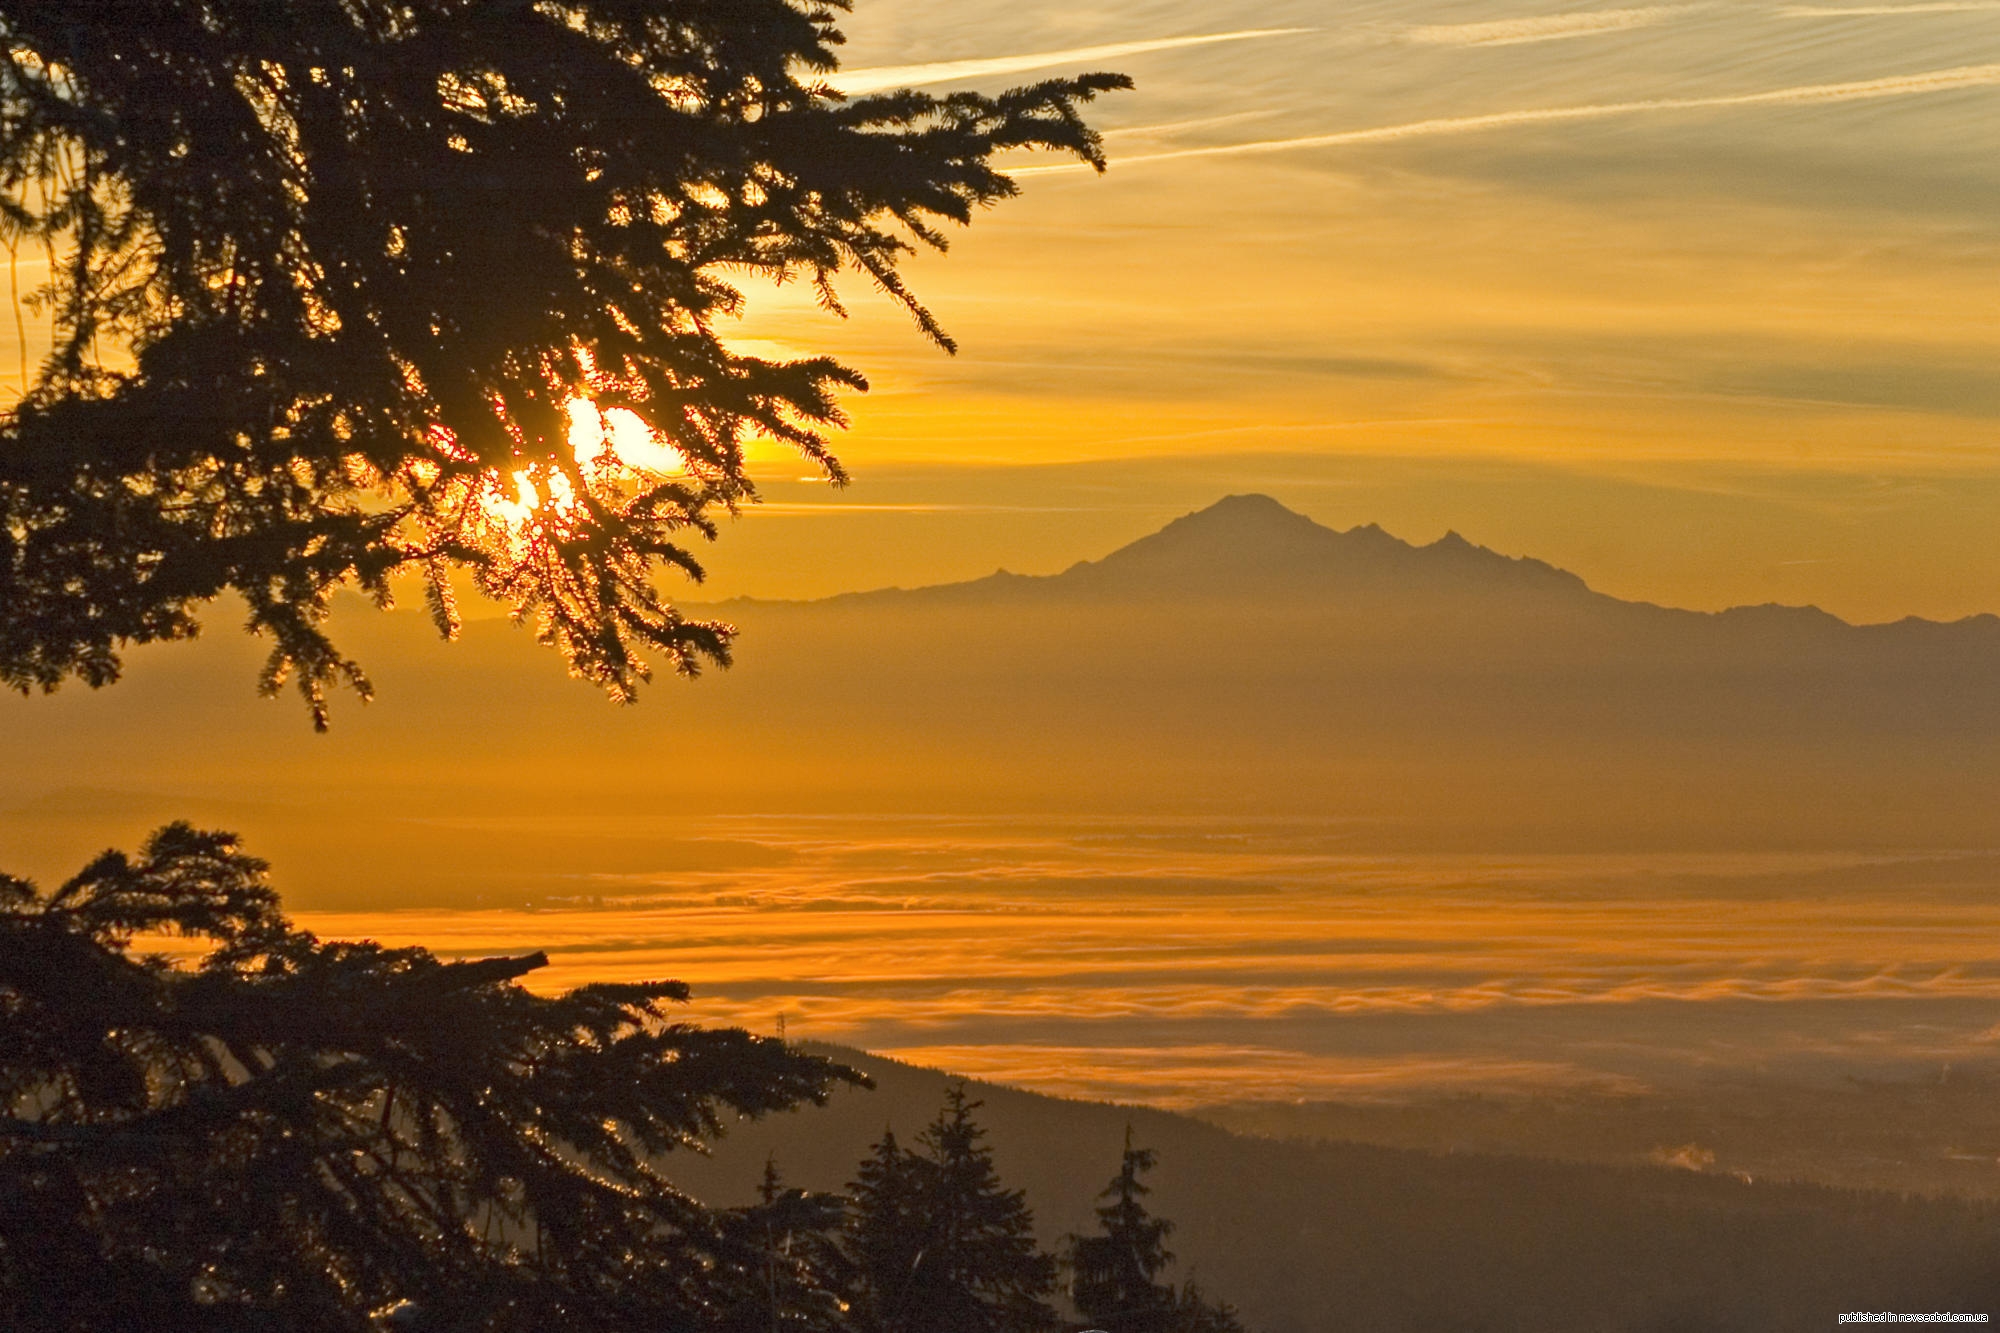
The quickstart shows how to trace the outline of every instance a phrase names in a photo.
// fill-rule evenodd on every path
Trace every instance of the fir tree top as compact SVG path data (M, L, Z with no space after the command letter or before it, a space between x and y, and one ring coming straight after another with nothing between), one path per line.
M115 679L123 645L193 635L203 603L234 590L273 645L264 687L294 676L322 726L329 683L369 684L322 630L331 594L351 585L386 603L395 573L422 575L439 628L454 629L453 571L523 616L585 676L627 699L657 661L684 673L728 658L728 626L685 621L655 588L660 572L702 573L689 542L754 495L742 451L753 436L790 444L834 482L845 478L824 437L843 420L836 393L864 386L857 371L822 356L777 361L732 351L724 335L747 275L804 281L837 313L836 276L852 270L902 304L934 342L951 342L899 276L899 261L1017 188L993 158L1014 149L1049 149L1104 163L1079 104L1129 81L1111 74L1047 81L996 97L899 92L847 100L832 90L840 0L0 0L0 243L47 252L49 283L31 298L55 345L0 426L0 680L22 689Z

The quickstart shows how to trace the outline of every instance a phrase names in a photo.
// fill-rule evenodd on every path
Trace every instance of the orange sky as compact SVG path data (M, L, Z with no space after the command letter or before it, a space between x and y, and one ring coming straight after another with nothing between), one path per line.
M849 23L855 87L912 77L939 91L1109 65L1133 73L1140 88L1101 105L1114 165L1107 178L1042 164L1023 177L1025 192L911 275L966 350L952 361L923 346L903 317L855 285L854 320L834 326L799 292L762 296L744 332L766 347L838 348L872 376L842 451L861 481L826 518L823 493L783 485L799 468L767 457L788 535L759 515L716 553L717 588L784 596L1066 564L1230 490L1268 489L1328 523L1381 521L1419 540L1453 526L1479 541L1561 562L1620 593L1703 607L1762 600L1816 601L1860 619L2000 609L2000 569L1988 537L2000 524L2000 321L2000 9L1987 3L1670 5L1579 10L1489 0L1074 7L869 1ZM1138 463L1042 501L1076 516L998 523L974 496L1031 511L1042 464ZM931 506L922 525L880 518L882 505ZM1276 454L1294 490L1258 485Z
M1549 558L1616 594L1698 607L1806 600L1859 620L2000 610L2000 439L2000 6L1988 0L1579 6L1518 0L1280 0L1081 7L1055 0L863 0L846 22L846 87L998 88L1095 67L1131 72L1139 88L1098 104L1114 167L1105 179L1053 161L1022 161L1025 195L981 218L946 257L919 257L909 275L965 349L946 359L860 280L848 284L852 321L829 320L801 288L757 292L741 338L757 351L841 352L873 380L839 449L859 481L845 496L798 484L795 458L759 453L772 506L736 526L713 555L710 595L812 596L859 587L1063 568L1232 491L1264 490L1337 527L1376 520L1417 541L1453 528L1497 549ZM11 329L0 327L0 368L16 365Z
M1811 601L1856 620L2000 612L2000 2L1629 4L1590 10L1512 0L1175 0L1080 9L1068 0L861 0L849 27L849 86L1002 87L1045 74L1116 67L1140 86L1101 105L1114 168L1106 178L1029 163L1024 192L909 276L965 350L946 359L858 282L843 324L794 289L755 294L745 347L845 355L874 381L839 448L858 484L835 496L781 452L756 457L769 504L726 529L705 596L793 596L1064 568L1232 492L1263 491L1333 527L1375 522L1418 542L1445 532L1566 567L1613 595L1697 607ZM1158 854L1131 865L1145 902L1106 889L1102 848L1008 829L956 833L947 854L905 829L848 830L822 841L779 827L740 835L778 868L664 866L648 884L579 882L579 896L664 891L641 907L314 915L311 925L472 952L550 947L549 983L665 972L697 983L705 1016L850 1040L1066 1090L1196 1100L1223 1084L1295 1091L1465 1079L1596 1084L1646 1073L1607 1058L1638 1013L1665 1049L1706 1051L1713 1014L1761 1015L1735 1055L1858 1059L1870 1049L1938 1060L1991 1049L1982 1009L2000 994L1986 866L1979 901L1915 903L1899 884L1803 911L1742 867L1679 896L1658 893L1657 866L1515 867ZM313 755L236 824L322 818L329 758L373 725L425 780L434 719L391 703L321 742L292 701L253 701L250 663L227 681L229 709L146 669L163 653L134 655L135 680L102 697L8 702L74 723L68 751L15 732L16 770L80 812L121 809L132 774L125 731L84 725L93 706L130 698L173 743L200 726ZM1381 1015L1380 1044L1331 1049L1282 1028ZM280 884L311 881L313 840L347 837L337 819L289 842ZM1425 1042L1389 1030L1407 1016L1458 1015L1464 1037ZM554 708L514 678L502 705L462 690L466 709ZM224 763L196 741L152 746L183 770ZM1894 999L1947 1023L1895 1029L1871 1005ZM567 855L557 841L495 836L495 856ZM1220 907L1188 877L1262 886ZM1095 1071L1074 1085L1051 1080L1086 1045ZM139 822L137 806L87 833L90 847ZM401 666L428 675L448 650L428 643ZM11 827L53 834L41 808L25 805ZM1272 890L1303 876L1325 892L1301 900ZM411 840L423 833L406 802L388 822ZM703 697L663 682L661 710ZM533 690L566 689L552 659ZM1122 947L1142 906L1145 948Z

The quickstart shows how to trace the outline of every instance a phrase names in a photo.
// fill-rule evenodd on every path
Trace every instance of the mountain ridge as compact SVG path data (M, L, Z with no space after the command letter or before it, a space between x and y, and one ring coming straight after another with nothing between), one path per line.
M1648 1164L1615 1165L1249 1136L1170 1110L1044 1095L842 1046L804 1044L870 1075L873 1089L838 1089L825 1104L737 1122L700 1158L671 1154L660 1168L681 1187L715 1205L749 1202L767 1161L794 1187L839 1192L885 1128L912 1142L954 1084L967 1088L1006 1186L1024 1189L1045 1246L1095 1229L1095 1193L1116 1168L1125 1130L1159 1155L1147 1206L1175 1223L1176 1279L1195 1278L1213 1295L1238 1306L1257 1333L1316 1333L1328 1329L1529 1329L1550 1333L1621 1328L1642 1331L1815 1329L1840 1309L1988 1308L2000 1287L1991 1276L1989 1232L2000 1212L1992 1203L1739 1178Z
M1543 604L1616 613L1698 618L1719 625L1782 624L1831 630L1925 632L1927 627L1986 633L2000 632L2000 615L1985 612L1943 621L1912 615L1889 621L1853 622L1811 604L1753 603L1706 611L1622 598L1593 589L1583 577L1533 556L1509 556L1469 540L1454 529L1426 545L1405 541L1372 522L1343 530L1329 528L1261 493L1231 494L1095 559L1079 560L1053 575L1020 574L1003 569L979 578L910 587L895 585L810 599L738 597L712 603L687 603L707 609L829 608L934 602L1103 600L1108 601L1185 600L1258 602L1299 596L1338 597L1356 605L1388 603L1397 595L1442 594L1457 602L1500 594L1523 595Z
M727 809L1226 811L1341 816L1384 847L2000 847L2000 616L1853 626L1819 609L1765 606L1706 613L1617 600L1550 566L1488 552L1459 537L1416 548L1371 525L1337 534L1267 499L1242 498L1055 576L1004 576L932 589L682 609L740 625L735 665L632 715L610 710L592 690L550 690L554 661L505 621L469 624L456 649L441 652L422 616L357 618L345 638L378 681L380 703L343 713L331 740L294 735L295 713L254 700L255 643L220 636L168 650L111 696L64 695L8 713L10 750L24 773L60 757L69 783L132 782L134 716L153 719L151 770L163 789L183 789L198 763L205 790L256 796L310 776L314 791L412 783L407 737L426 736L425 799L485 806L531 788Z

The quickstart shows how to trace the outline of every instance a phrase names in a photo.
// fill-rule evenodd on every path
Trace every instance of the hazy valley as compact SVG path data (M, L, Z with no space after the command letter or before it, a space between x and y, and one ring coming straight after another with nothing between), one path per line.
M1 703L16 804L1 826L16 866L55 876L101 845L181 814L244 830L310 926L472 955L548 948L547 986L671 975L695 985L694 1016L833 1041L1050 1092L1189 1108L1251 1132L1825 1182L1990 1196L2000 1191L2000 1125L1985 1110L2000 1014L2000 619L1852 626L1810 609L1761 607L1709 615L1614 600L1563 571L1452 539L1414 548L1373 527L1334 533L1259 497L1232 498L1062 575L705 608L742 626L738 666L688 685L666 681L622 711L558 680L522 630L485 620L443 646L414 613L343 616L344 638L378 677L380 703L339 702L331 736L309 736L293 701L251 698L255 648L229 637L140 654L119 690ZM333 812L379 811L367 837L328 832Z
M1999 1297L2000 1205L1759 1182L1644 1164L1576 1166L1551 1160L1232 1136L1206 1123L1153 1110L1049 1099L999 1087L975 1086L1000 1169L1010 1183L1026 1191L1047 1242L1092 1228L1090 1208L1127 1127L1161 1154L1148 1206L1178 1224L1171 1240L1181 1271L1239 1304L1250 1326L1275 1333L1354 1329L1631 1330L1635 1331L1820 1329L1846 1309L1986 1309ZM735 1127L707 1160L668 1160L667 1170L706 1198L747 1200L766 1160L775 1161L792 1182L817 1189L843 1189L867 1146L888 1128L905 1137L934 1115L948 1076L826 1047L872 1074L876 1088L837 1092L831 1105Z
M348 613L335 624L381 689L377 705L340 700L331 737L305 735L295 711L250 697L256 646L231 640L140 652L119 691L6 704L8 745L59 764L69 786L267 801L309 775L319 802L390 791L443 815L529 810L1203 813L1326 817L1350 822L1359 846L1482 849L1981 848L2000 836L2000 618L1851 626L1810 608L1750 607L1710 615L1617 601L1538 561L1503 557L1455 537L1415 548L1371 527L1336 534L1262 497L1234 497L1068 573L788 603L737 602L688 610L739 625L738 665L688 686L661 680L634 709L610 709L581 684L563 690L526 635L500 621L473 622L456 645L439 646L421 615ZM142 756L122 741L139 714L162 744ZM18 798L47 792L46 773L16 769Z

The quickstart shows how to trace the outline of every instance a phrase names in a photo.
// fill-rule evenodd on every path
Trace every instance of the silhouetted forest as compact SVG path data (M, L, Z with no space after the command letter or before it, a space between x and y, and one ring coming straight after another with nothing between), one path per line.
M1179 1271L1240 1307L1244 1324L1267 1333L1312 1333L1336 1329L1545 1331L1823 1329L1843 1310L1991 1310L2000 1299L2000 1204L1760 1182L1666 1168L1597 1166L1540 1159L1245 1137L1169 1112L1059 1099L974 1083L999 1171L1033 1200L1044 1243L1093 1231L1104 1162L1116 1161L1126 1132L1159 1155L1148 1203L1172 1220ZM868 1072L874 1091L834 1093L826 1107L736 1127L707 1158L675 1162L675 1178L715 1203L748 1198L763 1162L774 1155L790 1179L817 1188L846 1181L854 1155L891 1125L899 1131L928 1121L952 1077L837 1047L813 1047Z
M516 983L548 963L544 955L445 962L420 949L321 941L284 918L260 863L227 836L172 825L132 856L107 852L54 890L0 877L0 1239L0 1318L10 1330L366 1328L378 1322L425 1333L536 1329L779 1328L877 1333L1047 1333L1064 1325L1056 1305L1058 1258L1038 1244L1025 1195L1003 1184L964 1088L950 1087L908 1151L886 1132L855 1169L850 1196L787 1189L770 1160L752 1202L708 1208L676 1187L664 1169L736 1121L823 1099L835 1083L867 1084L854 1069L771 1038L672 1021L680 983L600 984L541 998ZM1167 1257L1153 1244L1135 1275L1105 1271L1103 1244L1070 1244L1078 1306L1114 1333L1233 1333L1233 1319L1190 1289L1153 1284ZM1122 1208L1105 1214L1108 1243L1162 1232L1138 1204L1135 1170L1151 1163L1125 1144Z

